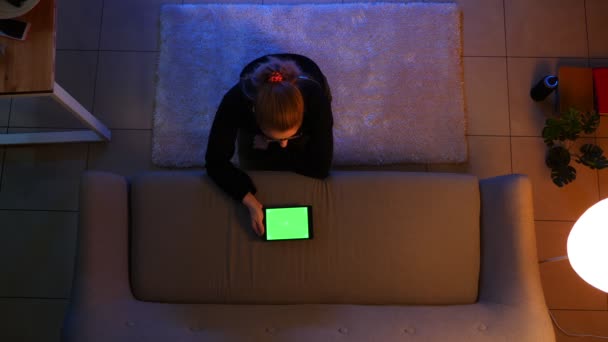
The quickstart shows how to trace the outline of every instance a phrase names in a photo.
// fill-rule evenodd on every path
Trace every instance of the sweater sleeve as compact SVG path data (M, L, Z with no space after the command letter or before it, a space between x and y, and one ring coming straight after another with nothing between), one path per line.
M320 88L315 87L315 91L310 94L309 106L308 111L313 116L313 120L310 133L310 139L302 154L296 155L291 158L292 169L297 173L314 178L323 179L328 176L333 157L333 115L330 101Z
M238 116L242 109L240 96L238 87L235 86L225 95L220 104L212 125L211 129L205 158L207 173L212 180L224 191L231 197L240 202L248 192L255 194L256 189L250 177L242 170L234 166L230 160L234 154L239 120Z

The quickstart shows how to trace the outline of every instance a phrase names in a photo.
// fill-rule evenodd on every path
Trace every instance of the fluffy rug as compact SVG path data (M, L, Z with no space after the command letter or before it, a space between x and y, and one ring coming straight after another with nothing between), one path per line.
M215 113L224 93L238 82L240 70L250 61L265 54L287 52L305 55L316 61L326 75L333 94L335 152L334 165L373 165L403 163L451 163L467 161L463 89L461 29L461 14L456 4L449 3L354 3L350 4L277 5L210 4L204 5L163 5L161 12L161 48L158 68L153 137L153 162L159 166L176 167L203 166L209 132Z

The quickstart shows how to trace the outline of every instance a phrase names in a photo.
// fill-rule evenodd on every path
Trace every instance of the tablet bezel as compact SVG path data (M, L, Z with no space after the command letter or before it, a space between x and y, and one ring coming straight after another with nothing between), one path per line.
M264 241L270 241L268 242L279 241L284 241L305 240L309 240L313 239L313 231L312 206L310 205L282 205L280 206L268 206L262 208L264 215L263 221L264 227L264 233L262 237ZM284 209L287 208L307 208L308 222L308 233L309 233L307 238L301 238L279 239L268 239L267 232L267 226L266 221L267 213L267 209Z

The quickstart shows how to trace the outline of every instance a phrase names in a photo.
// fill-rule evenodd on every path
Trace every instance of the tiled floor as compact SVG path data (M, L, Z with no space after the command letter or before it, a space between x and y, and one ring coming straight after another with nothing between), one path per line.
M197 1L167 0L58 0L57 67L56 77L59 83L112 129L113 139L109 144L85 144L0 148L0 262L0 341L57 341L63 313L69 296L77 225L79 175L86 169L108 170L127 175L154 168L151 163L151 133L155 86L155 65L158 54L158 14L161 3L193 3ZM413 167L433 171L470 172L482 177L511 173L526 173L532 178L540 260L565 254L565 239L572 224L583 211L601 198L608 197L608 174L578 167L578 180L561 190L553 185L543 161L545 150L540 134L545 118L553 112L552 96L543 103L532 103L528 95L531 85L544 75L554 73L560 65L608 65L608 0L457 0L464 12L464 58L470 151L470 162L465 165L430 165ZM573 273L566 261L540 265L548 304L563 327L573 332L608 335L608 298L605 294L588 286ZM22 131L82 127L60 107L52 102L21 98L0 100L0 133ZM608 122L603 122L595 140L608 150ZM559 333L559 341L574 340Z

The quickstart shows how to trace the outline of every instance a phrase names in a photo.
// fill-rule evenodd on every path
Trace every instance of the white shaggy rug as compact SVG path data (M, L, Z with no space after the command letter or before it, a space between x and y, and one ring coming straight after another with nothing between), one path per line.
M161 48L158 68L153 137L153 160L156 165L171 167L203 166L209 132L216 111L224 93L238 82L241 69L250 61L265 54L286 52L305 55L315 60L327 77L333 94L334 132L335 144L334 165L373 165L403 163L454 163L467 161L462 65L461 16L459 8L453 3L355 3L349 4L273 5L210 4L204 5L163 5L161 12Z

